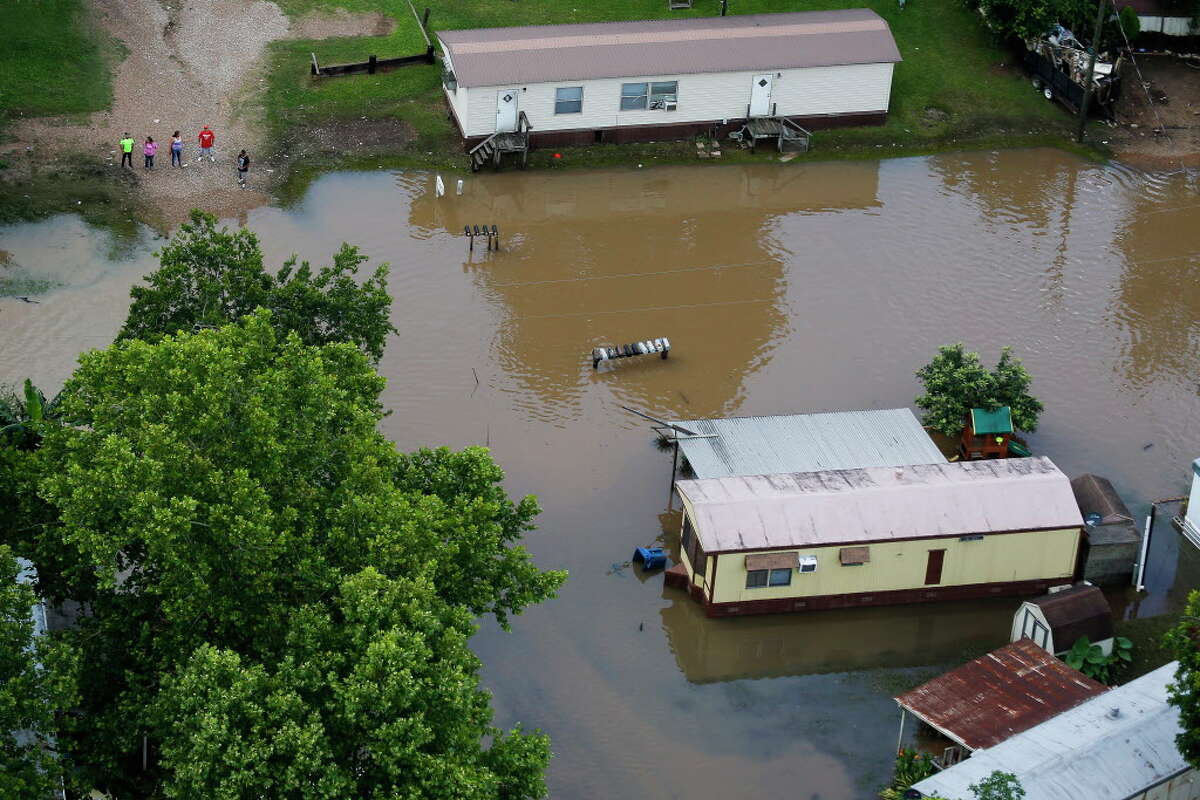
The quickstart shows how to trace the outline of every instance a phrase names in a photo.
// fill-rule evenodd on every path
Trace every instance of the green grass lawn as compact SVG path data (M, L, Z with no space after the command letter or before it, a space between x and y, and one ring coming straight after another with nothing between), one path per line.
M81 113L104 109L111 103L111 66L120 53L119 45L95 29L85 9L85 0L3 0L0 4L0 127L17 115L36 116Z
M975 15L958 0L911 0L903 12L894 0L730 0L730 12L740 14L869 6L889 21L905 61L896 67L889 120L886 125L818 132L813 159L888 148L888 155L956 147L1017 145L1063 141L1071 126L1065 112L1036 93L1009 53L996 46ZM364 60L372 52L381 58L420 53L425 46L406 0L280 0L288 15L338 7L354 11L381 11L397 19L397 29L388 37L274 43L265 111L277 149L283 153L302 145L307 130L343 120L399 119L408 123L417 137L402 150L419 159L432 152L443 161L458 151L458 140L445 112L440 86L440 66L415 66L373 76L360 75L312 81L307 74L311 51L325 64ZM718 12L719 0L697 0L693 11L668 12L666 0L461 0L437 3L419 0L418 11L431 4L430 28L439 29L712 15ZM669 160L694 156L694 150L660 145L633 153L627 148L612 148L570 160L600 163L656 156Z

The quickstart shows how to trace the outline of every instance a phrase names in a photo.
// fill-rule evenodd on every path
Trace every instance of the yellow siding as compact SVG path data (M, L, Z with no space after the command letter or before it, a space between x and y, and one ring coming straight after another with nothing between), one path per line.
M870 562L859 566L842 566L839 561L840 547L816 547L792 548L778 551L817 556L817 570L812 573L793 572L791 586L746 589L744 554L723 554L718 561L713 602L722 603L923 588L929 549L946 549L939 587L1043 579L1070 579L1073 574L1079 537L1078 529L988 535L982 540L964 542L955 537L895 542L870 543Z

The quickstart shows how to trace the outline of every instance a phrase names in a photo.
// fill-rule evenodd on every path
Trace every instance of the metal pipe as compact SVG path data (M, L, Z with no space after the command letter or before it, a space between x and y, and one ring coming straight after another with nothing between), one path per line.
M1140 592L1144 590L1144 577L1149 549L1149 544L1152 532L1156 508L1156 504L1151 504L1150 514L1147 517L1139 556L1137 576L1135 582L1135 587L1136 591Z

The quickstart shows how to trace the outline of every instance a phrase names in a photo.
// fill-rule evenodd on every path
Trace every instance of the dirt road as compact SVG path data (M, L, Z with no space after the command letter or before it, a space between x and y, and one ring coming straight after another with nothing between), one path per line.
M14 149L30 159L50 159L65 150L95 155L115 170L121 169L118 141L126 130L135 140L134 169L145 208L168 227L184 219L194 206L225 216L236 216L267 201L266 189L276 166L254 156L265 147L256 97L264 82L259 72L268 42L290 36L309 38L388 33L392 22L380 14L316 16L298 20L292 25L275 3L264 0L93 0L99 25L126 45L130 53L115 71L112 110L93 114L84 124L61 118L28 119L17 127ZM198 161L197 134L204 124L216 132L216 163ZM237 185L235 158L241 148L249 150L253 163L247 189ZM170 141L173 131L180 130L185 144L183 168L171 168ZM160 144L153 171L143 169L142 144L148 135Z

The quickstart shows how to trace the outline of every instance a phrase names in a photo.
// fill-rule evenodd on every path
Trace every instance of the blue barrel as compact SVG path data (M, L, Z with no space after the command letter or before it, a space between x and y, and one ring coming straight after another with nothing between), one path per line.
M642 561L643 569L649 570L662 568L666 566L667 557L664 549L655 547L637 547L632 560L635 562Z

